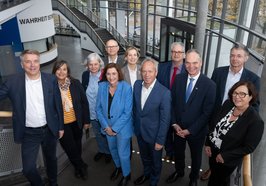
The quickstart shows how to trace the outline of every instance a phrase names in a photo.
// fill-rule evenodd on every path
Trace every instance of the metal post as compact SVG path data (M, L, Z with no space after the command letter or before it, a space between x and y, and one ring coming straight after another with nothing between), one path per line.
M205 33L207 20L208 4L208 0L200 0L202 1L197 1L197 17L196 22L195 39L195 48L199 51L202 56L203 54L204 47Z
M141 7L141 24L140 41L140 57L145 57L146 55L147 38L147 0L142 0Z

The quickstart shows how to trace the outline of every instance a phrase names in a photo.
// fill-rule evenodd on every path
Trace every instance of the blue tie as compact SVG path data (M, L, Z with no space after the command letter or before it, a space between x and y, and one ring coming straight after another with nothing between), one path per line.
M189 79L190 81L186 91L186 102L187 102L192 91L193 83L194 79L192 78Z

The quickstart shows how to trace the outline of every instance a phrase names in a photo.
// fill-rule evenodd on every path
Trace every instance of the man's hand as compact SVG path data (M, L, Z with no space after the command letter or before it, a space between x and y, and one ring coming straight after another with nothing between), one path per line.
M113 131L111 128L112 127L108 127L103 130L110 136L115 136L117 134L114 132Z
M177 135L183 138L184 138L189 135L190 135L190 133L187 129L183 129L185 130L182 130L178 132L177 131Z
M176 124L172 124L172 126L178 136L178 132L181 131L182 131L182 129L179 125L175 123Z
M155 143L155 150L158 151L162 149L163 147L164 146L157 143Z
M61 139L62 138L64 134L64 130L59 130L59 139Z

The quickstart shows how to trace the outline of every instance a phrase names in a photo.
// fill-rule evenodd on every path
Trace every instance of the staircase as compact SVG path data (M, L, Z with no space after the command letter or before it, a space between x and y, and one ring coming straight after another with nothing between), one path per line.
M122 56L125 52L125 48L129 45L124 39L117 31L114 27L109 24L106 20L101 19L98 17L92 12L85 7L86 9L86 13L84 13L77 8L75 7L67 7L62 1L58 0L52 0L52 5L54 10L57 10L61 12L79 31L87 34L103 54L106 55L105 46L105 44L108 40L113 39L117 41L119 45L119 49L118 54Z

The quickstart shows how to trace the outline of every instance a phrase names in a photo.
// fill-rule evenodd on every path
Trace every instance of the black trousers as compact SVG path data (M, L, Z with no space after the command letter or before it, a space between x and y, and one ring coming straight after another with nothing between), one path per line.
M178 173L183 174L184 174L185 164L185 155L186 143L187 141L190 148L192 164L191 165L191 172L189 176L190 179L193 180L197 180L199 177L199 171L201 166L202 156L202 149L204 144L205 138L204 134L202 137L194 138L189 138L191 137L185 138L186 139L180 137L175 134L174 138L175 162L175 168Z
M209 179L208 186L230 186L230 177L233 172L237 166L227 166L221 163L217 163L216 161L216 157L219 153L219 150L212 145L211 146L212 155L209 159L209 163L211 171L211 175Z
M83 161L81 157L82 151L82 141L81 143L82 137L82 129L80 129L77 122L76 121L74 122L69 124L65 124L64 127L64 134L62 138L60 139L60 143L62 147L66 153L70 161L76 169L79 169L83 167L85 163Z

